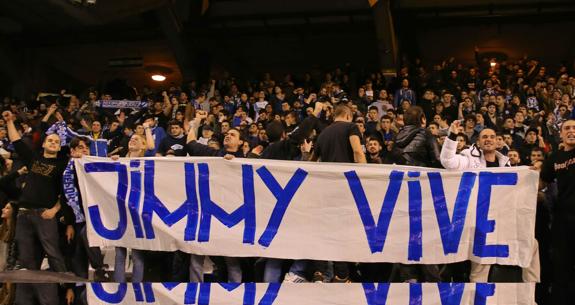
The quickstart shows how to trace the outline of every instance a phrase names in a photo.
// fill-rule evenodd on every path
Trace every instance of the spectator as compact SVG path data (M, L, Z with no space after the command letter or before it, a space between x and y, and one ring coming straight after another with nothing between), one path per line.
M67 221L69 225L66 232L66 238L68 243L73 243L74 255L71 268L76 275L83 278L88 279L88 261L95 270L95 280L100 281L107 281L108 279L104 268L103 257L100 248L96 247L89 247L86 228L86 219L84 213L84 209L80 194L78 182L74 166L74 160L89 155L89 141L87 138L77 137L70 142L70 154L71 158L62 176L63 194L62 199L65 204L70 208L73 219Z
M359 163L366 163L366 158L361 146L361 141L359 131L356 125L352 123L352 116L351 109L344 105L338 105L334 112L334 123L323 130L318 138L313 156L311 161L332 162ZM349 282L349 268L346 262L334 262L334 282ZM326 282L327 262L317 261L314 267L314 282Z
M379 139L375 138L369 138L366 145L366 150L367 152L366 157L367 163L383 164L384 162L383 152L383 148Z
M431 133L424 128L427 122L423 111L420 107L415 106L409 109L405 116L405 126L398 132L395 142L395 146L403 151L401 154L404 160L405 165L419 166L438 167L439 163L439 148L436 140Z
M154 141L152 131L149 124L154 120L146 120L143 125L143 128L145 132L145 137L136 133L131 136L128 145L128 154L124 157L133 158L140 158L149 155L153 152L154 148L150 149L149 143ZM127 249L123 247L116 247L115 252L115 265L113 278L114 282L126 282L125 271L125 265L127 253ZM132 273L132 282L142 282L144 277L144 251L142 250L132 249L133 270ZM112 158L117 159L117 155Z
M169 134L161 142L157 152L155 156L164 156L168 155L177 156L186 156L185 146L186 140L182 123L178 121L173 120L168 123L169 130Z
M575 201L575 188L573 184L575 180L575 120L572 119L564 122L561 129L562 148L553 153L545 162L541 171L541 177L543 181L550 183L557 179L558 195L558 199L554 207L553 214L552 239L554 274L552 293L552 303L558 305L567 304L571 304L571 298L569 294L571 290L573 281L573 272L571 271L573 266L573 236L571 228L575 222L573 204Z
M365 124L366 134L368 135L376 134L380 116L378 112L378 107L376 106L370 106L367 115L367 121Z
M56 135L48 135L44 141L42 155L37 155L21 141L21 137L14 123L14 115L9 111L4 111L2 115L7 127L9 137L14 146L15 150L30 170L25 179L25 185L19 201L19 208L16 226L16 240L19 251L18 260L23 267L32 270L40 270L42 251L47 254L50 268L57 272L67 272L65 261L59 247L59 240L57 222L55 216L61 207L58 198L61 194L61 177L66 165L66 160L58 157L60 149L60 138ZM56 303L57 299L56 287L50 286L35 286L27 288L39 289L47 302ZM16 290L16 304L29 304L29 290L24 286L18 286Z
M401 150L402 163L406 165L416 166L439 167L439 146L434 136L425 128L426 124L426 119L422 109L416 105L407 110L405 114L405 126L399 130L395 142L395 147ZM436 265L400 265L400 275L402 280L408 282L420 281L433 282L440 282L440 276L439 267Z
M509 165L512 166L518 166L522 165L521 157L518 150L514 149L510 149L508 152L507 156L509 159Z
M401 82L401 88L397 90L394 96L394 107L398 108L400 104L401 101L406 100L410 101L411 105L416 105L416 94L414 90L409 87L409 80L404 78Z
M478 142L460 153L456 154L457 143L456 138L460 123L459 121L455 121L450 128L450 133L443 146L441 152L441 163L446 169L459 170L508 166L509 162L509 158L496 151L496 134L494 130L487 128L481 131ZM470 282L507 282L536 281L538 276L532 277L534 275L530 271L538 269L538 259L535 257L532 261L532 266L522 274L520 268L512 266L486 265L479 264L472 262L471 265ZM534 256L538 255L534 249Z

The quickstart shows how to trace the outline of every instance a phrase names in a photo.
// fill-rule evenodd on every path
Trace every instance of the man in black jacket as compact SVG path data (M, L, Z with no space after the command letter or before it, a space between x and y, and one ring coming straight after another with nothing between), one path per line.
M396 138L396 148L401 150L401 155L404 165L428 167L440 167L440 152L438 143L434 136L425 128L426 124L426 118L422 108L415 106L411 106L404 114L404 118L405 126L401 128ZM439 269L437 265L400 265L400 275L403 281L413 282L415 281L438 282L440 281Z
M439 146L435 137L425 128L426 122L426 117L421 108L417 106L412 106L405 112L404 117L405 126L401 128L396 137L395 144L396 148L400 149L402 158L405 160L404 165L440 168L440 153Z

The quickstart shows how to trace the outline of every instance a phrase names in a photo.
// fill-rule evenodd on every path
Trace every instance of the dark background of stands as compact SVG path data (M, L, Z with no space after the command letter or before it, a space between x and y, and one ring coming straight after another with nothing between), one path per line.
M202 1L128 0L100 1L93 7L73 5L70 0L1 0L0 5L0 92L24 98L22 94L48 89L56 91L64 83L72 90L121 78L136 86L151 84L150 74L164 73L168 78L164 85L195 79L203 81L228 71L233 76L248 78L269 70L275 76L286 72L297 73L321 71L350 63L356 69L385 69L389 71L399 67L401 57L420 58L427 62L441 62L446 56L455 56L458 61L471 64L475 62L473 49L476 44L484 52L493 52L499 57L520 58L526 53L545 62L567 62L572 65L575 52L575 2L571 0L382 0L372 9L366 0L211 0L208 10L202 15ZM397 48L390 47L391 29L381 22L388 11L392 17ZM111 67L110 62L119 59L126 65L126 59L137 59L133 67Z

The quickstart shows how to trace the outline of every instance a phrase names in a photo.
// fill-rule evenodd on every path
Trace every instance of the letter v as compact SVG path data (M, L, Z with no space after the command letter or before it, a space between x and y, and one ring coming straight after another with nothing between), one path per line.
M464 226L470 197L471 191L475 182L477 174L470 172L465 172L462 174L457 196L454 207L453 215L451 221L448 212L441 174L437 172L429 172L428 174L433 201L434 206L439 227L443 246L444 254L457 253Z
M370 249L372 253L382 252L385 242L387 233L400 190L404 174L402 171L393 171L390 173L389 184L383 202L377 225L375 224L374 217L362 186L360 179L355 171L344 172L346 177L360 215L366 234Z
M362 287L364 291L368 305L385 305L386 303L390 285L389 283L381 283L377 284L377 288L375 283L362 283Z

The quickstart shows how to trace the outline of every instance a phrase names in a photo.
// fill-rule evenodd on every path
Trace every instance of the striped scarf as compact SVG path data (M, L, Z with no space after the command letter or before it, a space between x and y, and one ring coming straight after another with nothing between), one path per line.
M63 174L63 182L64 196L66 197L68 205L71 207L75 215L76 223L81 223L86 221L83 213L78 190L75 185L74 166L74 161L70 160Z

